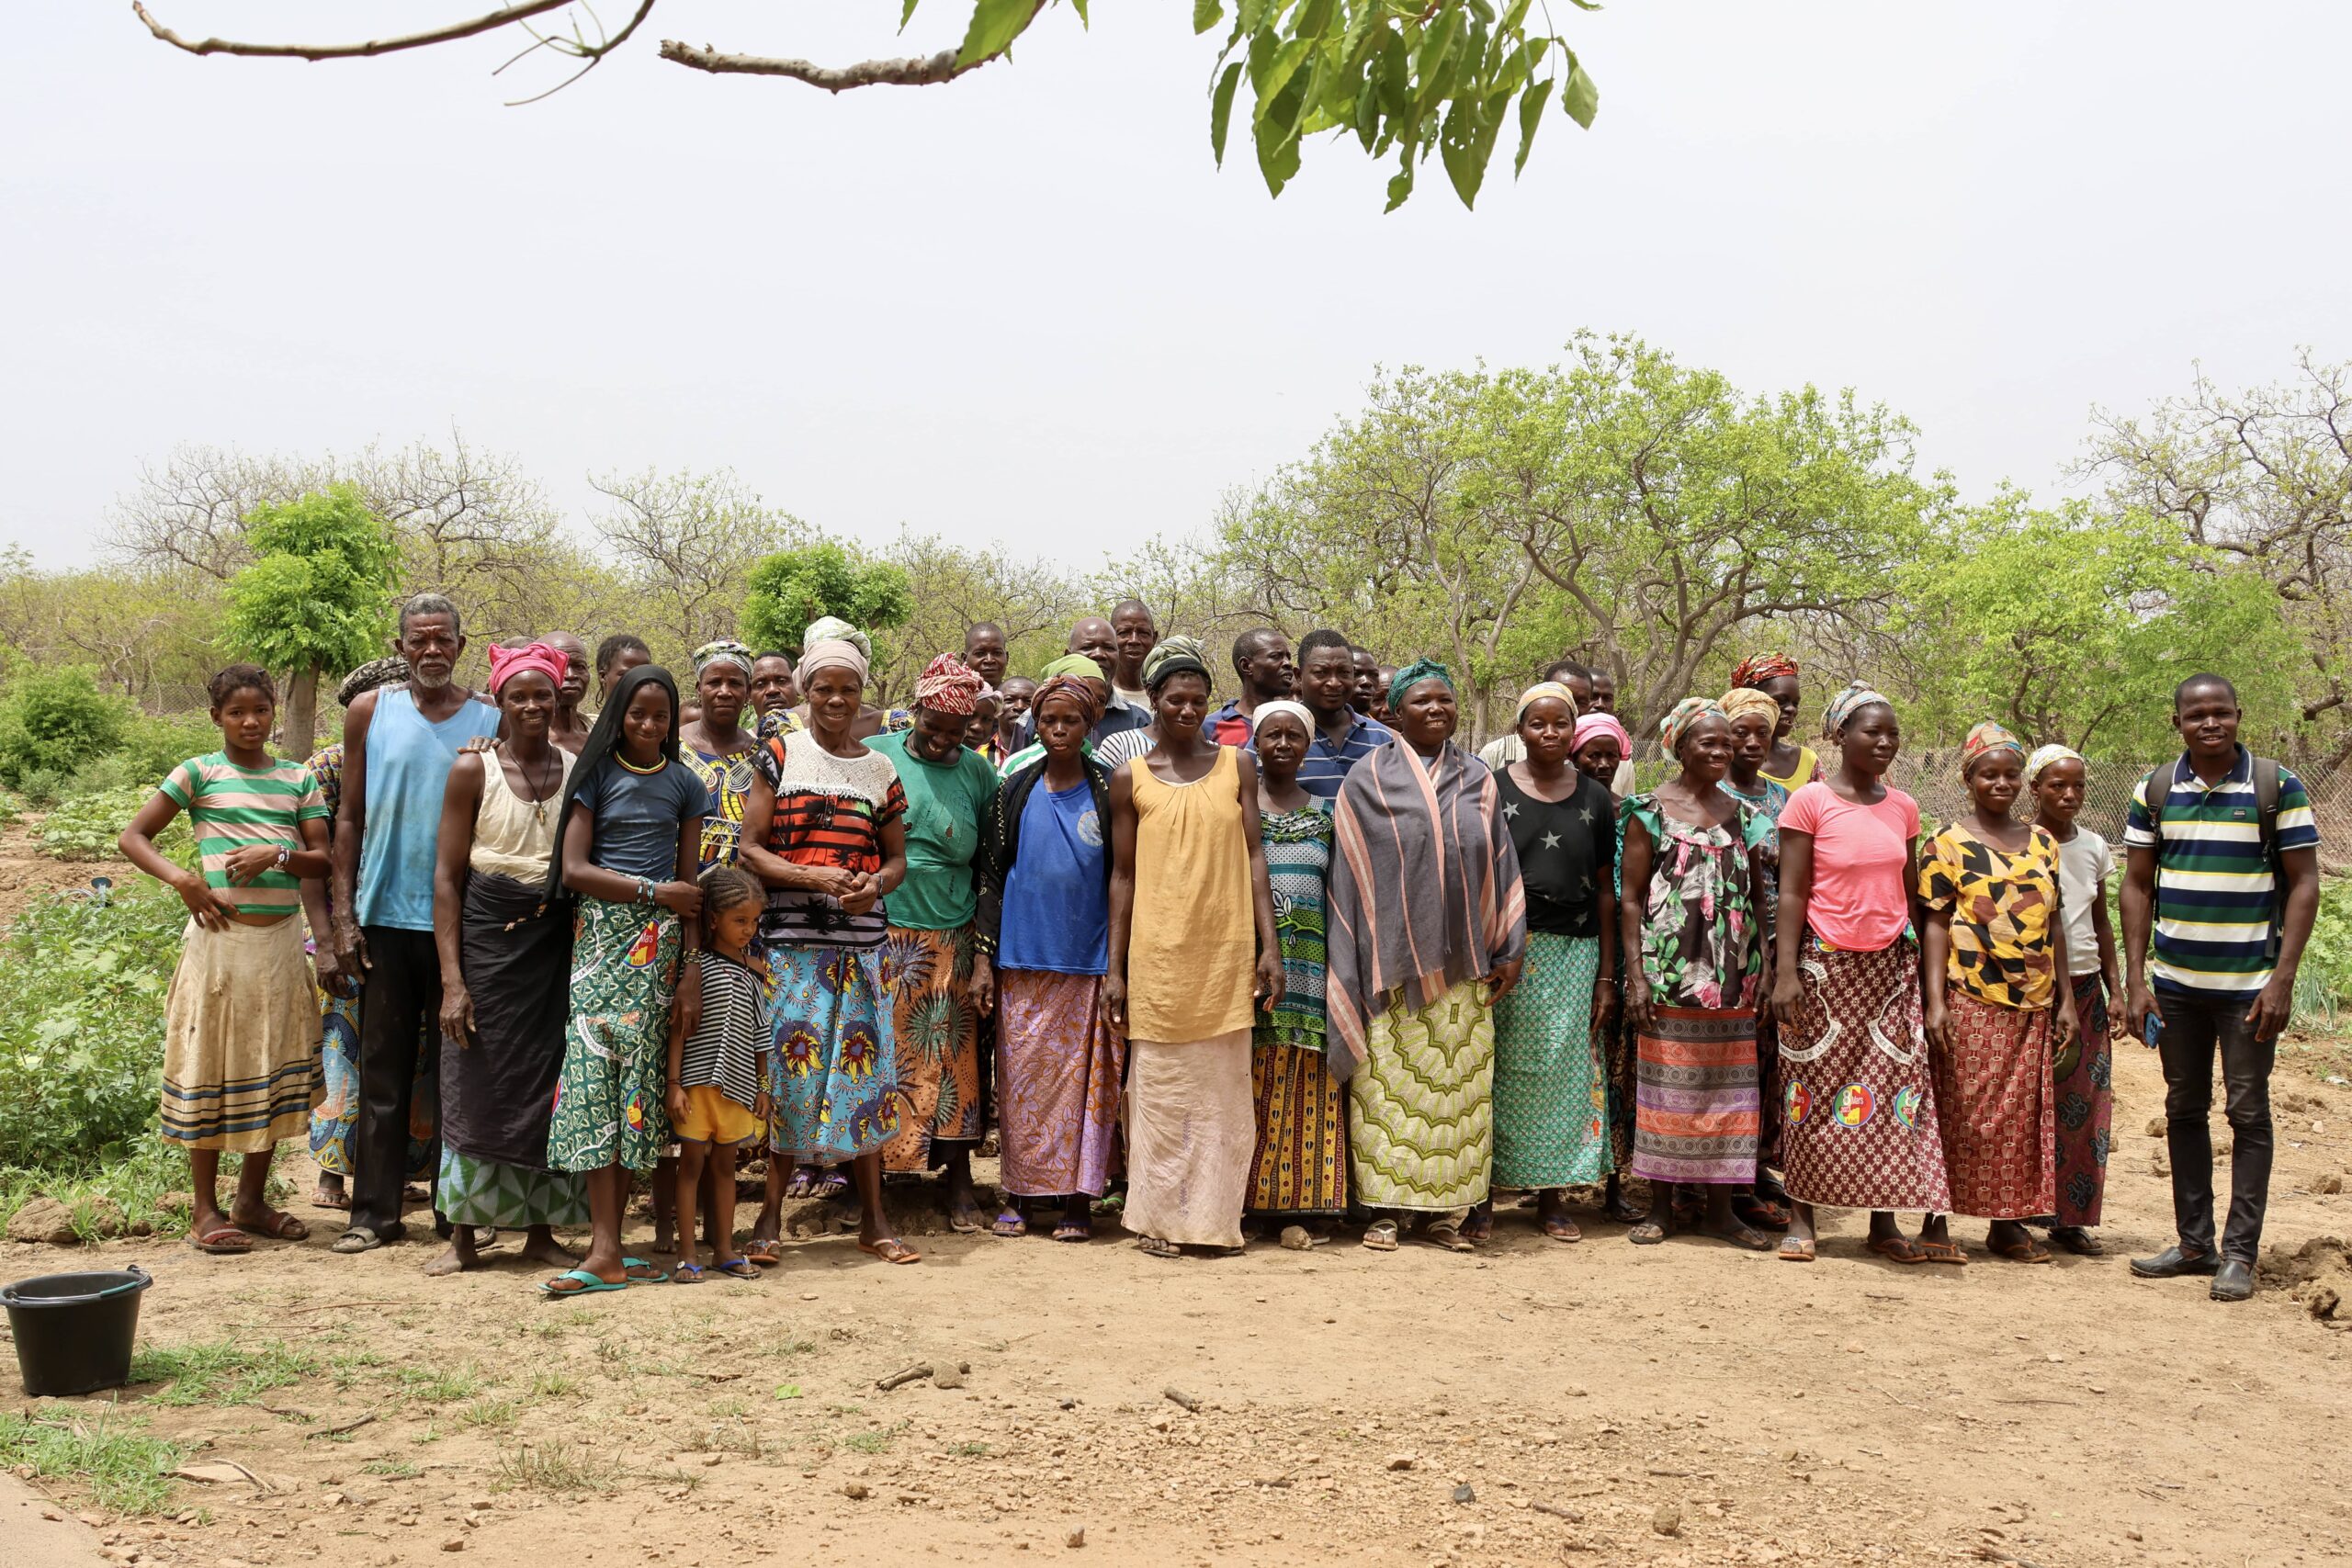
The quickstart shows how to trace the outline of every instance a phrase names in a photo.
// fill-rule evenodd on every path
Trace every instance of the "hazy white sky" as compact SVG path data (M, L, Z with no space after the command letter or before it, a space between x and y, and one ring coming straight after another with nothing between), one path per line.
M1380 365L1546 362L1577 327L1633 330L1753 389L1848 385L1915 418L1928 459L1980 492L2004 478L2047 490L2080 444L2093 402L2133 408L2185 387L2194 359L2228 385L2283 376L2297 344L2352 356L2342 62L2352 58L2352 11L2339 5L1637 3L1555 13L1602 89L1595 130L1550 118L1518 185L1501 151L1476 213L1462 211L1434 162L1405 210L1381 215L1382 167L1348 142L1310 145L1300 180L1270 201L1246 151L1221 175L1208 158L1204 94L1214 51L1175 0L1096 0L1091 34L1062 6L1040 20L1016 59L944 86L825 96L791 82L709 78L658 60L658 37L842 61L952 43L969 7L930 0L899 41L896 0L664 0L633 47L546 104L500 107L551 75L487 75L514 45L505 35L386 61L318 63L191 58L150 40L124 0L22 7L0 61L0 536L60 566L84 559L138 464L184 440L300 453L447 434L517 454L577 513L591 469L731 466L776 506L877 543L905 524L1076 557L1204 523L1219 494L1303 452ZM183 33L344 39L465 15L478 0L409 5L150 0Z

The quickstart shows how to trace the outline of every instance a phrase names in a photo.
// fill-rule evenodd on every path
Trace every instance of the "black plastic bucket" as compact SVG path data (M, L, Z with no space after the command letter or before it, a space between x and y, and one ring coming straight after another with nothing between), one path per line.
M124 1269L40 1276L0 1288L15 1345L24 1393L28 1396L74 1395L125 1385L129 1381L141 1295L153 1280L134 1264Z

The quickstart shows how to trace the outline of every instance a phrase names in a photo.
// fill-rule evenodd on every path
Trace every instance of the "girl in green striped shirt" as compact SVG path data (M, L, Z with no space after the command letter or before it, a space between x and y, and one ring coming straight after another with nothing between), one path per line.
M210 682L211 718L221 728L222 749L175 767L121 834L119 846L128 860L179 894L191 915L167 1000L161 1115L162 1136L188 1149L194 1197L189 1240L198 1250L220 1255L251 1251L250 1234L297 1241L308 1234L303 1223L264 1201L269 1159L280 1139L304 1136L311 1107L320 1099L319 1013L297 908L305 908L314 931L324 931L323 879L329 873L325 800L305 764L272 756L267 748L276 716L276 694L270 675L253 665L232 665ZM200 867L192 873L161 855L153 840L182 809L188 813ZM217 1179L222 1152L243 1154L235 1199L225 1215L218 1204ZM334 981L331 945L320 944L319 985Z

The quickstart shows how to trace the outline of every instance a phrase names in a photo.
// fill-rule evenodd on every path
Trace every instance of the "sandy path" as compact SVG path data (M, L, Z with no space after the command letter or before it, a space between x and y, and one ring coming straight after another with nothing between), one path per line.
M1802 1269L1693 1241L1636 1250L1599 1222L1580 1247L1545 1243L1514 1213L1475 1259L1413 1247L1385 1258L1349 1246L1166 1264L1106 1238L1088 1247L929 1235L922 1266L892 1269L832 1239L803 1244L760 1283L644 1288L585 1302L542 1305L519 1263L446 1282L421 1279L424 1246L338 1259L313 1242L223 1261L153 1242L107 1247L153 1269L143 1340L282 1342L316 1369L250 1404L151 1409L153 1425L250 1466L278 1488L188 1487L209 1522L118 1521L105 1533L116 1558L172 1564L410 1563L461 1558L489 1564L1019 1562L1084 1552L1122 1563L1771 1562L2291 1563L2352 1559L2352 1506L2345 1499L2348 1340L2276 1291L2235 1309L2207 1303L2201 1284L2133 1283L2120 1258L2167 1238L2167 1197L2146 1128L2160 1088L2150 1058L2121 1057L2106 1260L1903 1270L1863 1255L1858 1216L1839 1216L1818 1265ZM2352 1233L2351 1199L2310 1190L2346 1165L2352 1090L2313 1081L2341 1066L2305 1051L2285 1064L2271 1240ZM970 1364L967 1386L876 1392L874 1380L915 1360ZM57 1267L57 1253L5 1247L0 1276ZM374 1419L338 1438L305 1436L364 1415ZM1162 1396L1170 1384L1204 1403L1193 1413Z

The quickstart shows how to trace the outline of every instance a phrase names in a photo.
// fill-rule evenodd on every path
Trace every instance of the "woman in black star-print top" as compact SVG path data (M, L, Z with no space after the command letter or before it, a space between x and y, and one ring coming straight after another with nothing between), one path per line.
M1612 876L1617 843L1613 798L1606 785L1571 766L1570 750L1578 713L1575 694L1555 682L1532 687L1520 701L1516 730L1523 755L1497 772L1502 810L1517 852L1526 895L1529 948L1522 983L1496 1006L1494 1185L1539 1192L1538 1222L1546 1236L1574 1242L1581 1233L1566 1213L1564 1188L1604 1182L1613 1170L1600 1029L1614 1008L1617 924ZM1483 1209L1464 1230L1476 1235L1491 1224Z

